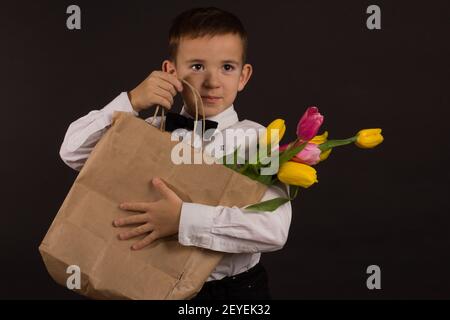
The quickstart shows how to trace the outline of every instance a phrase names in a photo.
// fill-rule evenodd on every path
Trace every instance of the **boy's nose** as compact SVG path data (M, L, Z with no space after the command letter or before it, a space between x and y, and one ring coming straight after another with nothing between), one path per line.
M205 76L204 82L204 86L207 88L216 88L220 87L220 83L218 75L213 72L207 72Z

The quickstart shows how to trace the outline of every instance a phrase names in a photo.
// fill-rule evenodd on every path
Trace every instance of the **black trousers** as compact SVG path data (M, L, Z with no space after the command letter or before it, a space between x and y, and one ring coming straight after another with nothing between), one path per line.
M204 285L198 294L191 300L224 300L233 299L240 300L244 299L255 300L266 300L271 299L268 283L268 277L265 268L259 263L247 271L231 277L226 277L220 280L208 281Z

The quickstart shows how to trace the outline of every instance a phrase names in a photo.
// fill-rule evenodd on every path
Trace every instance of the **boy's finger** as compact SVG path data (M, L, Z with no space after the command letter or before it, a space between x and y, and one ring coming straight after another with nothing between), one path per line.
M145 224L135 228L130 231L121 233L119 235L119 239L122 240L127 240L143 234L148 232L152 231L153 227L149 224Z
M157 75L162 79L167 81L170 83L180 92L183 90L183 86L180 80L173 75L170 74L165 72L161 72Z
M113 223L113 225L117 227L122 226L124 226L132 224L144 223L148 222L148 220L149 216L146 214L138 214L130 217L115 219Z
M131 211L143 212L147 212L149 208L149 203L147 202L124 202L126 203L121 203L119 206L119 208L124 210Z
M154 231L147 236L143 239L134 244L131 248L133 250L139 250L147 246L159 238L156 232Z
M156 188L160 194L164 197L168 198L173 197L174 193L176 196L175 192L170 189L160 178L156 177L155 176L152 180L152 183Z
M154 94L155 100L155 102L159 105L164 107L168 110L170 110L172 105L172 103L166 98L161 96L156 93Z
M159 87L157 89L156 87L153 93L155 93L154 94L163 98L167 100L170 104L171 105L173 105L174 99L173 101L173 97L170 92Z
M162 90L168 91L170 92L172 96L175 96L177 92L174 87L170 82L166 81L159 81L157 84L159 88L164 89Z

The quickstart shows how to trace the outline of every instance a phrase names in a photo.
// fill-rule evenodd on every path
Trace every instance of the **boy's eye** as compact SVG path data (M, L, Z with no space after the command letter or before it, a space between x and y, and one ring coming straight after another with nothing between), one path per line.
M233 66L229 64L225 64L223 67L225 71L230 71L234 70L234 66Z
M201 64L195 64L191 66L191 69L195 71L201 71L203 69L203 65Z

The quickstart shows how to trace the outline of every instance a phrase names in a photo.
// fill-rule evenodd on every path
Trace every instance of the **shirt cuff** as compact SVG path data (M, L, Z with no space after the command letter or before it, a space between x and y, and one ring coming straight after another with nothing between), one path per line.
M194 246L206 248L211 247L212 242L211 231L215 214L215 207L194 203L183 202L181 212L178 237L179 243L186 246Z

